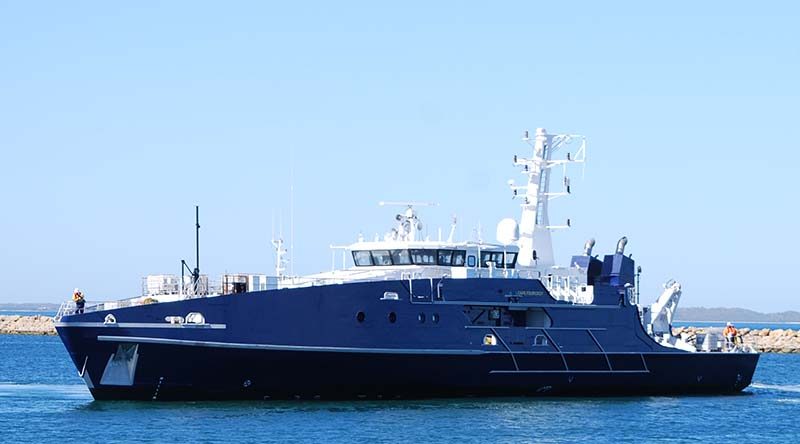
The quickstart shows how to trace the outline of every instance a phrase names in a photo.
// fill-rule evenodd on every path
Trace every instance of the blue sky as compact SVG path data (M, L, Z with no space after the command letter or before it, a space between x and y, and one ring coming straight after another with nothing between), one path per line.
M273 220L281 219L288 240L290 171L294 169L294 272L309 273L331 268L330 244L344 244L388 230L395 210L376 206L379 200L421 200L441 203L421 213L433 233L457 213L460 238L468 238L479 222L490 240L501 217L519 217L518 202L512 201L505 181L521 177L511 165L513 154L527 154L520 133L536 127L588 136L590 158L583 177L573 174L571 199L554 201L553 220L573 219L573 229L554 235L557 259L564 263L590 236L598 240L598 253L610 251L621 235L630 237L628 249L643 268L642 300L651 301L669 277L684 283L683 306L740 306L764 311L800 308L789 269L798 250L796 194L798 190L797 110L800 73L798 8L794 3L710 2L627 3L507 2L320 2L138 2L126 5L104 2L0 2L0 284L0 301L61 301L78 285L92 301L138 295L143 275L178 272L181 257L193 261L193 205L201 205L201 267L210 274L239 271L271 273L274 263L269 241Z

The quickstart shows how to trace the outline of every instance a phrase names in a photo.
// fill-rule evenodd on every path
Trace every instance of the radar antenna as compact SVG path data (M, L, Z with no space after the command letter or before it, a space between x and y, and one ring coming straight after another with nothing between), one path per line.
M399 201L379 201L378 206L405 206L406 210L402 213L396 215L397 226L384 236L385 240L392 241L415 241L417 237L417 232L423 230L423 225L416 212L413 206L423 206L427 207L439 205L437 203L427 202Z

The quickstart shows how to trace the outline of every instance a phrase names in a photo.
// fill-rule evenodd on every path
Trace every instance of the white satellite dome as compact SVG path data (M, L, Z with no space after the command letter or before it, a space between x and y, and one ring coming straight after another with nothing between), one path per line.
M511 218L505 218L500 221L497 226L496 237L498 242L504 245L509 245L517 242L519 238L519 227L517 221Z

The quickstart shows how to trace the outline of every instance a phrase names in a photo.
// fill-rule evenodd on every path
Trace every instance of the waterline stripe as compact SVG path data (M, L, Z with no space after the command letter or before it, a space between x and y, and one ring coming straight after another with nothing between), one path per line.
M109 342L144 343L148 344L219 348L267 350L280 351L300 351L323 352L356 353L387 354L417 354L440 355L476 355L488 353L482 350L456 349L415 349L381 348L342 347L324 346L301 346L266 344L232 343L222 342L143 337L112 336L101 335L97 337L98 341Z

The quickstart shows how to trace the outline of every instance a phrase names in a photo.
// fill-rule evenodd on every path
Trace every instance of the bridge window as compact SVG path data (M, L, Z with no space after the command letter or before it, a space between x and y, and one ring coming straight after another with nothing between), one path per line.
M372 256L370 251L353 251L352 253L355 265L358 266L369 266L373 265Z
M471 255L467 261L466 250L439 249L441 250L432 249L428 250L424 249L396 249L394 250L371 250L373 251L361 250L352 252L354 262L356 266L380 266L403 265L428 265L455 266L462 267L465 263L471 261L470 266L475 266L475 257ZM501 258L503 253L495 253L500 255ZM497 266L502 269L502 264Z
M453 253L452 261L452 265L455 266L464 266L465 263L466 251L462 250L455 250Z
M408 250L391 250L391 258L394 265L408 265L412 264L410 255Z
M481 253L481 267L485 268L489 268L489 262L493 262L493 266L497 268L502 268L503 264L503 252L497 252L485 251Z
M469 255L467 258L467 265L470 267L475 267L476 265L476 257L473 255Z
M493 262L495 268L507 268L511 269L515 268L517 253L513 252L506 253L493 251L485 251L481 253L481 267L485 268L489 267L488 263Z
M515 266L516 261L517 257L517 253L513 252L506 252L505 254L504 267L507 268L514 268Z
M379 266L392 266L392 260L390 254L388 250L373 250L372 254L374 265Z
M410 252L413 263L417 265L436 265L436 250L429 250L411 249Z

